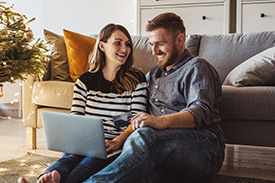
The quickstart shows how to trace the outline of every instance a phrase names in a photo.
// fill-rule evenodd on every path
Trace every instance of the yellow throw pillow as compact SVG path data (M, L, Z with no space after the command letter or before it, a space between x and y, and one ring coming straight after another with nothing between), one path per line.
M87 71L88 62L88 58L90 54L93 50L93 48L97 40L91 37L72 32L64 29L63 31L64 35L64 38L66 46L68 60L70 75L74 82L76 81L81 74Z

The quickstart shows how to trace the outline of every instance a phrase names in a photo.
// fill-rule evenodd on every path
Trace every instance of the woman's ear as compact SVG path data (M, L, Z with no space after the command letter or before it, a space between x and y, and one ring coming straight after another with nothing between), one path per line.
M99 48L103 53L104 51L104 44L101 40L99 43Z

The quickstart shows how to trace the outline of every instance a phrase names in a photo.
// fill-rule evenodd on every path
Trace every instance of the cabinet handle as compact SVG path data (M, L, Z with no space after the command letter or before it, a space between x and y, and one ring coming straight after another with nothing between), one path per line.
M202 20L205 20L206 18L206 16L202 16Z
M262 18L264 18L266 15L263 13L261 13L260 16Z

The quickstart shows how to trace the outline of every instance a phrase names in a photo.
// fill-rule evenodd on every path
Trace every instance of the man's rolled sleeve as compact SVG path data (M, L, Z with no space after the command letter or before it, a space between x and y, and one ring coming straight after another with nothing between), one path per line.
M221 84L216 72L211 66L204 61L200 61L194 63L192 68L186 78L190 78L189 82L185 83L184 87L186 91L185 96L187 103L185 110L189 111L195 118L196 128L200 129L208 126L220 120L215 118L217 116L214 114L218 112L218 103L221 99Z

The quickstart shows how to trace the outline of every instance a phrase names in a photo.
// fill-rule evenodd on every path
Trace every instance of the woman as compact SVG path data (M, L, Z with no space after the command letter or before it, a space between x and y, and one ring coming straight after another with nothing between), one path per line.
M133 63L132 54L133 45L128 31L121 25L109 24L100 31L98 36L94 51L89 60L91 66L89 72L82 74L76 82L74 89L74 95L71 114L94 116L101 117L103 120L107 151L113 151L122 148L125 141L132 131L131 125L125 130L126 127L119 128L114 125L113 117L130 112L134 115L142 111L146 111L147 93L147 87L144 74L140 71L132 67ZM91 157L85 157L77 155L65 154L63 157L53 164L39 177L38 182L70 182L74 183L78 182L82 182L114 160L118 155L109 158L105 160ZM25 178L20 178L19 182L25 182Z

